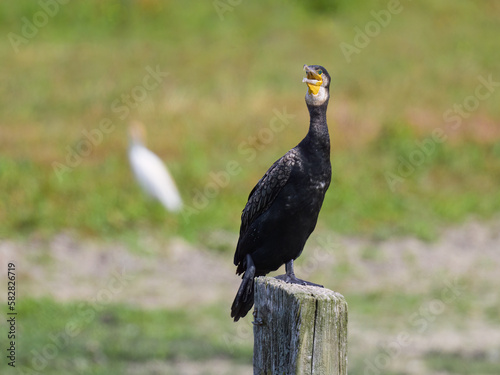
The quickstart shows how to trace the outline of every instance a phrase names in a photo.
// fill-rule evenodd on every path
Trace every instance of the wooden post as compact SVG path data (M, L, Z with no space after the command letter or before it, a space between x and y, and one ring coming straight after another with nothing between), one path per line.
M259 277L255 279L254 338L254 375L347 375L347 323L348 319L347 306L345 299L341 294L324 288L291 284L269 277Z

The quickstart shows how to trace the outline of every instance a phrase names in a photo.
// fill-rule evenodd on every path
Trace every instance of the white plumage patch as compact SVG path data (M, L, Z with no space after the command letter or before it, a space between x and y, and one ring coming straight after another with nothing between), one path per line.
M327 91L325 87L321 86L317 95L312 94L307 91L306 96L306 103L310 105L320 105L327 101L329 97L328 91Z
M181 210L183 204L175 183L168 170L160 158L141 144L137 142L133 142L129 150L129 158L132 170L138 182L145 192L154 198L159 200L167 210L175 212Z

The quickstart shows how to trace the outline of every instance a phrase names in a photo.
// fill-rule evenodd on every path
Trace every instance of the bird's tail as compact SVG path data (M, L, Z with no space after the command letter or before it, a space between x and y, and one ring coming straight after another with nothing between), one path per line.
M247 315L254 303L254 278L246 278L246 273L242 281L236 296L231 307L231 317L233 317L235 322L241 318Z
M246 262L246 269L241 282L239 289L231 307L231 317L233 317L235 322L246 315L252 307L254 303L254 287L255 267L251 258L248 254L247 256Z

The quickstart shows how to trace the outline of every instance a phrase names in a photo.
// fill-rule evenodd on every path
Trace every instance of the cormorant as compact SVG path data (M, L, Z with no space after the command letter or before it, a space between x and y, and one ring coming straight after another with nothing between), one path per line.
M234 257L234 263L237 267L236 274L243 274L241 284L231 308L231 316L236 321L245 316L254 304L254 277L265 275L286 264L286 274L277 277L289 283L296 283L306 285L319 285L299 279L294 274L293 261L300 255L309 236L315 228L324 197L331 180L330 143L326 115L329 97L330 76L324 67L317 65L303 65L308 77L303 79L308 88L305 98L310 115L309 131L303 140L272 165L251 192L241 216L240 234Z

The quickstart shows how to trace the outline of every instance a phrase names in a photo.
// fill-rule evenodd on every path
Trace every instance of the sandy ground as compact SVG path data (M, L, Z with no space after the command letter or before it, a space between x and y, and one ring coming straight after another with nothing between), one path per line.
M362 320L355 311L350 311L349 334L350 358L356 358L356 352L371 353L362 366L365 370L373 365L383 373L388 368L406 374L431 374L422 359L425 354L435 352L458 354L465 357L479 355L498 362L500 371L500 327L487 324L480 314L460 324L448 319L461 296L473 294L476 290L481 293L481 309L499 305L500 267L500 220L487 223L470 222L444 231L435 243L426 243L414 238L401 238L378 242L361 238L341 237L327 232L313 235L296 268L297 276L327 285L332 285L349 299L349 293L388 292L406 292L414 294L434 292L427 303L415 312L416 317L405 317L391 324ZM232 254L196 247L178 238L165 242L152 236L144 236L134 250L121 243L80 240L68 233L63 233L47 241L24 241L0 240L0 265L14 260L24 294L38 297L49 295L60 301L105 298L146 308L176 308L206 304L223 303L229 306L239 283L232 264ZM161 366L167 366L173 375L210 374L206 368L217 368L217 374L252 374L251 368L216 359L200 363L166 363L153 362L147 366L149 373L165 373ZM216 233L206 244L219 247L232 246L237 239L234 234ZM338 277L332 270L339 263L349 270L347 276ZM409 330L413 333L409 342L401 342L400 336ZM138 373L131 366L129 374ZM389 360L385 366L383 352ZM393 351L383 350L392 345ZM6 270L2 266L2 279Z

